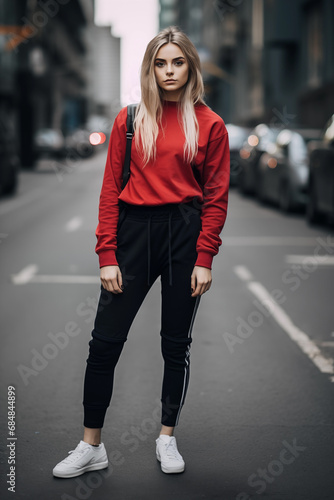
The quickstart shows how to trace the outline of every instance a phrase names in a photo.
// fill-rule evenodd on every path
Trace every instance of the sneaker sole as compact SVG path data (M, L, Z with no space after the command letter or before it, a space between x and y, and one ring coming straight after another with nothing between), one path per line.
M53 476L61 478L70 478L75 477L81 475L86 472L99 470L104 469L108 467L108 461L104 462L103 462L96 464L89 465L81 469L71 473L59 472L53 472Z
M157 453L157 459L160 463L161 467L161 469L164 473L171 474L176 473L180 473L184 472L185 468L185 466L184 466L179 469L169 469L164 466L161 462L161 460Z

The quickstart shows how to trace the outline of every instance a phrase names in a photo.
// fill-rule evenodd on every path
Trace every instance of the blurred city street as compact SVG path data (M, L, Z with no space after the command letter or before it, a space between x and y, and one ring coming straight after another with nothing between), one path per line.
M0 289L1 295L0 432L0 499L33 500L334 500L334 42L334 2L330 0L66 0L0 0ZM202 267L214 252L226 212L226 192L230 186L226 222L220 235L222 244L213 260L211 287L199 302L192 332L189 388L174 437L187 466L183 474L164 474L156 457L156 440L161 428L161 391L164 364L161 349L161 280L157 278L134 320L116 369L113 395L101 435L110 460L108 468L66 479L53 476L53 469L83 438L83 387L90 342L101 288L99 262L95 251L100 195L110 139L111 143L100 239L106 263L114 262L110 243L118 189L116 178L126 171L119 159L131 143L124 107L141 104L133 127L149 153L160 144L151 170L140 171L142 158L132 142L129 183L124 196L138 205L163 205L173 199L188 201L194 188L206 203L206 221L197 250ZM149 217L144 259L168 252L170 272L176 246L188 257L186 232L182 244L175 242L169 218L169 241L158 238L159 253L152 247ZM171 369L173 377L182 374L182 398L186 387L188 351L183 351L181 363L165 349L165 358L185 370ZM180 300L169 331L181 330L187 316ZM113 365L94 363L101 371ZM193 156L181 158L182 149Z
M106 155L106 151L79 163L70 173L61 175L47 164L32 172L22 174L22 191L15 199L3 199L0 204L1 226L1 305L2 330L1 399L5 402L7 386L16 387L17 437L17 480L15 497L19 499L152 499L237 499L260 498L304 500L333 498L334 480L332 470L334 459L333 393L334 377L332 360L334 340L332 309L334 234L325 227L309 227L301 215L285 216L274 208L263 206L231 189L229 214L223 234L223 247L214 261L212 288L202 299L194 326L189 391L176 434L187 468L185 473L174 477L162 474L155 456L155 439L159 430L162 360L160 352L160 280L155 282L133 324L128 341L116 370L113 401L108 411L103 436L109 455L109 468L104 471L87 473L77 478L63 480L52 477L52 467L72 449L82 435L82 384L99 287L98 261L94 251L98 201ZM312 346L320 349L313 362ZM1 427L5 428L5 412L1 412ZM276 299L270 306L266 293Z

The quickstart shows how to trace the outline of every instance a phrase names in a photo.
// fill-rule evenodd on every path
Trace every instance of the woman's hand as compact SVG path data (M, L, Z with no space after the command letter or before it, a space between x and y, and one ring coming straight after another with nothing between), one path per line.
M119 266L114 265L108 266L101 267L100 272L100 277L103 288L111 292L116 294L123 293L123 288L124 288L122 280L122 275Z
M202 294L209 290L211 286L212 281L212 277L211 270L207 268L200 266L195 266L192 273L191 278L191 288L192 292L191 296L194 297Z

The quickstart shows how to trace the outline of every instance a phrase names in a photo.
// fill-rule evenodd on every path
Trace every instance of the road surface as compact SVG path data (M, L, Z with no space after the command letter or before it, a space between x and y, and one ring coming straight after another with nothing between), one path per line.
M103 431L103 440L109 454L109 469L66 480L54 478L51 470L82 438L82 397L83 379L99 289L98 259L94 251L98 204L106 154L106 149L92 158L75 164L69 170L47 166L34 172L21 172L19 193L15 198L0 200L1 304L1 431L1 498L65 500L79 499L148 500L243 500L256 499L285 500L332 500L334 496L334 410L333 400L334 378L333 364L334 350L334 236L330 227L308 227L302 215L285 216L273 207L263 206L231 189L228 218L222 234L223 244L214 260L212 288L202 298L194 326L191 353L191 375L187 398L175 433L180 451L186 462L186 471L179 475L163 475L155 456L155 441L159 428L162 358L160 352L160 278L155 282L134 322L115 374L115 389ZM7 394L9 385L15 388L16 436L9 436L7 429ZM15 484L15 495L9 491L11 477ZM11 457L15 459L15 471L8 462Z

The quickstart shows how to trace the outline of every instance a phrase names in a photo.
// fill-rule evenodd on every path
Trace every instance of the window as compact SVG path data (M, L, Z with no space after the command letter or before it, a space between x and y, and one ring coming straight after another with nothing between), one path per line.
M321 6L321 2L315 2L306 10L306 31L307 43L307 80L309 85L313 87L320 86L322 79L323 51L323 39L322 35L324 26L323 25L323 18Z

